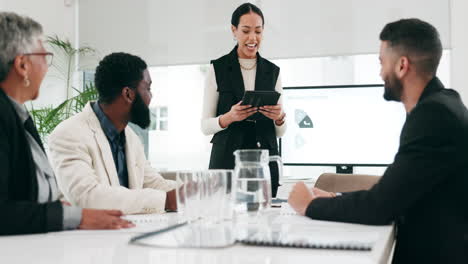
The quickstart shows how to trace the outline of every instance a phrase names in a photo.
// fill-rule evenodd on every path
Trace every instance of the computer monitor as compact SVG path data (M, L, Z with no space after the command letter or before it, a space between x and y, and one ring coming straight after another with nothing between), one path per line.
M280 150L284 165L324 166L337 166L337 172L352 172L352 166L385 166L392 163L399 145L399 136L406 117L403 104L396 102L389 102L383 99L384 85L375 85L320 86L308 87L285 87L282 95L284 108L287 115L287 131L280 141Z

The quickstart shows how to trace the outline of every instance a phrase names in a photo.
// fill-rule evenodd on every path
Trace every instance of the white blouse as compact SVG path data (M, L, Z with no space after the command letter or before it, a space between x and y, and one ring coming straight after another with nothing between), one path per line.
M216 78L214 68L215 67L211 64L208 71L205 83L204 97L201 127L203 134L208 135L214 134L224 129L220 126L219 121L220 116L216 116L217 107L219 95L217 88ZM241 71L243 79L244 85L246 91L253 91L255 88L256 66L253 67L257 59L243 59L239 58L239 62L243 67L249 69L254 67L250 70L246 70L241 67ZM283 136L286 130L286 121L280 127L275 124L276 136L279 137ZM279 74L275 88L276 91L282 94L281 74L280 76ZM282 95L277 103L282 105Z

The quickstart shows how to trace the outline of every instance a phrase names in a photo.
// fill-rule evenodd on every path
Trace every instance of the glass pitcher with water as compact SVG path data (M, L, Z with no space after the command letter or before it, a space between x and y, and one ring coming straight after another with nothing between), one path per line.
M269 156L269 151L264 149L246 149L244 150L237 150L234 152L235 160L234 176L236 180L235 207L236 214L257 214L265 209L270 207L271 203L271 177L270 173L269 162L278 162L279 178L282 179L282 162L280 156Z

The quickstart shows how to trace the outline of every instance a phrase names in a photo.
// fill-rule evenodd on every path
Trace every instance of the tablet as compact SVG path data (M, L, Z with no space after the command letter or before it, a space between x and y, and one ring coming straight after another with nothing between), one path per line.
M268 105L275 105L279 102L278 101L281 94L275 91L245 91L244 96L243 96L241 105L250 105L254 107L258 107Z

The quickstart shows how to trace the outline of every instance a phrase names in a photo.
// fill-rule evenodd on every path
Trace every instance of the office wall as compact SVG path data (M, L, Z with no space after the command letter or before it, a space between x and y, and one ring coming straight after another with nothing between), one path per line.
M235 0L227 1L206 0L188 1L143 0L137 1L115 0L80 0L80 37L83 41L97 48L104 54L114 51L128 51L142 56L152 65L202 64L225 53L235 45L230 31L230 17L235 8L244 1ZM401 0L385 1L365 0L355 1L333 0L321 1L299 0L259 0L253 1L264 10L266 24L262 52L268 59L358 54L378 52L378 35L383 26L390 21L405 17L418 17L432 22L441 31L444 47L450 48L450 35L449 0L428 1L424 0Z
M0 0L0 10L5 11L9 11L28 16L36 20L41 23L47 35L54 35L56 34L61 37L65 37L74 42L75 36L74 26L75 22L75 0L42 0L38 1L32 0Z
M468 23L468 16L465 14L468 9L468 1L464 0L451 0L451 39L452 45L451 68L451 86L461 93L462 98L466 105L468 105L468 80L467 76L468 70L468 33L467 29Z
M85 43L97 48L99 53L96 59L114 50L124 50L138 54L146 58L153 65L160 65L194 63L204 63L224 53L234 44L229 31L229 19L234 8L244 1L239 0L223 1L208 0L192 1L183 1L143 0L137 1L115 0L42 0L38 1L24 0L0 0L0 11L11 11L30 16L43 24L46 35L57 35L74 43L78 42L78 37ZM266 18L266 30L263 51L266 56L271 58L290 57L301 57L376 52L378 45L377 34L385 22L401 17L415 16L426 19L435 25L440 31L445 48L452 48L452 86L461 92L464 99L468 102L468 87L463 89L466 85L464 79L468 58L468 35L465 30L468 20L465 14L468 2L463 0L426 1L422 0L409 1L401 0L380 2L371 0L353 1L343 1L339 0L321 1L293 0L289 1L273 0L254 0L264 11ZM65 97L65 90L57 84L56 75L52 70L44 83L41 95L37 101L38 105L53 103ZM96 60L84 64L88 68L94 68ZM78 18L81 28L78 33ZM81 11L78 17L78 4Z
M77 0L0 0L0 11L6 11L13 12L31 17L40 23L43 27L45 35L50 36L56 35L63 39L68 39L74 44L77 40L75 27L77 23L75 22L77 7ZM42 85L39 97L34 103L34 107L40 107L45 105L56 104L64 100L66 96L66 90L63 80L55 69L51 67Z

